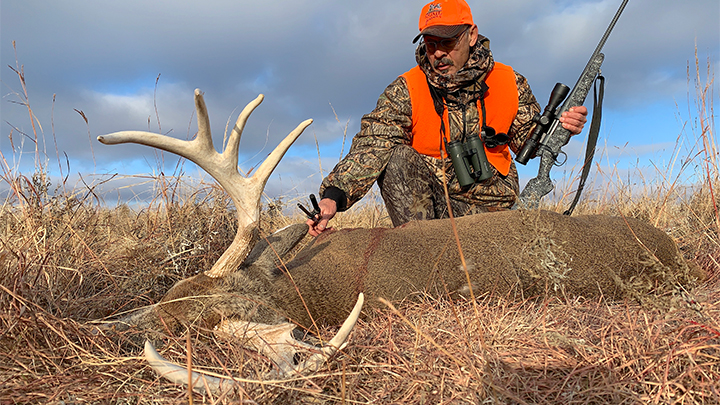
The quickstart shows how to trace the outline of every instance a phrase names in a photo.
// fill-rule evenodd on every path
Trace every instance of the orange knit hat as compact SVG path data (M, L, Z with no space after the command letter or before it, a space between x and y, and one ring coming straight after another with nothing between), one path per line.
M451 38L459 34L464 29L466 25L474 25L471 10L469 6L465 0L436 0L425 5L423 8L419 18L419 28L420 32L413 41L414 44L422 35L430 35L442 38Z

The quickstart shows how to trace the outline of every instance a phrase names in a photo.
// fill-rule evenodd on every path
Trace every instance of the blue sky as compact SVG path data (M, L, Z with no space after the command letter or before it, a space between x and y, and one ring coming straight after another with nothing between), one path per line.
M423 0L372 0L360 2L317 1L148 1L4 0L0 4L0 76L2 92L0 150L11 168L29 176L34 169L34 146L27 109L18 103L22 89L16 74L6 66L23 65L31 107L41 130L38 147L56 183L62 166L70 187L80 180L100 182L118 173L119 177L103 185L108 200L128 198L147 185L125 188L139 179L122 177L129 174L173 173L175 160L140 146L104 146L95 141L97 135L128 129L159 131L183 138L195 133L193 89L204 90L216 144L220 143L227 121L233 122L241 109L260 92L267 98L251 117L243 135L241 165L246 170L256 165L284 136L307 117L315 120L285 157L267 187L269 196L314 193L321 180L315 139L320 145L322 169L331 169L340 154L344 128L348 124L345 153L363 115L373 109L378 96L391 81L414 65L414 37ZM694 74L695 46L704 69L709 58L716 78L720 51L720 3L716 0L631 0L606 45L603 72L607 80L600 144L604 151L602 165L622 169L668 164L678 135L692 128L694 91L692 81L688 84L687 67ZM540 104L544 106L555 81L573 85L618 7L621 0L567 1L533 0L469 1L481 33L490 38L494 57L526 76ZM567 171L582 149L585 132L566 147L571 158ZM536 161L521 169L523 181L535 175ZM198 171L186 163L186 175L199 176ZM88 125L76 110L88 117Z

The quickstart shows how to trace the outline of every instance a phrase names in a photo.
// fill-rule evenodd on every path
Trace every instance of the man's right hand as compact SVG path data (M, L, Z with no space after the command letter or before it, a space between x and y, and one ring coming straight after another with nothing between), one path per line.
M319 220L316 222L312 219L308 219L306 223L307 223L310 228L309 231L310 235L315 236L315 237L326 230L329 220L333 218L337 211L337 205L335 201L328 198L324 198L319 201L318 205L320 208Z

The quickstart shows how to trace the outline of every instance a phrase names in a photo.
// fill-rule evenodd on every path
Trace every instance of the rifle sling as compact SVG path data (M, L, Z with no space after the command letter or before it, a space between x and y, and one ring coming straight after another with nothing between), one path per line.
M570 206L564 213L564 215L571 215L579 200L582 191L591 168L598 138L602 114L602 103L604 95L604 77L600 74L596 79L594 85L594 101L593 112L589 132L584 163L576 194ZM599 90L598 88L599 81Z

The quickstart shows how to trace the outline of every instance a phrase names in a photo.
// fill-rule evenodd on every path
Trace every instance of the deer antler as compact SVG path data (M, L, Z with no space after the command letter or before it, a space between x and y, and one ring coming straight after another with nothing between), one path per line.
M296 325L288 323L273 325L266 325L241 321L232 321L223 323L215 329L219 332L226 333L239 337L249 338L246 347L256 350L265 355L278 367L280 377L287 377L291 375L317 371L323 364L345 346L348 338L358 319L364 303L364 294L360 293L352 311L334 337L320 349L306 343L295 340L291 334ZM230 377L214 375L204 372L191 371L189 379L188 370L165 359L156 350L150 341L146 341L144 350L145 358L158 375L178 384L190 385L196 391L203 392L207 389L215 393L230 389L234 384L234 380ZM293 364L298 349L316 352L303 362L297 365Z
M264 96L260 95L246 106L240 114L233 129L225 149L221 154L216 151L213 144L207 110L201 90L195 89L195 103L197 112L198 132L195 140L185 141L154 133L139 131L121 131L97 137L99 141L105 144L136 143L161 149L189 159L208 173L219 183L232 199L237 211L238 231L232 243L210 270L206 271L208 277L221 277L235 270L249 254L257 237L257 225L260 213L260 198L268 178L288 149L304 130L308 126L312 123L311 119L302 122L282 141L260 166L252 176L247 178L239 174L237 169L239 144L243 129L250 114L263 100Z

